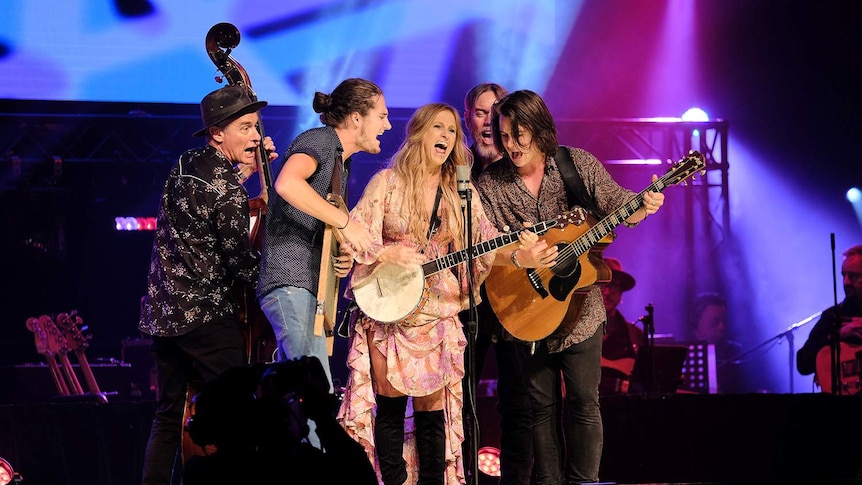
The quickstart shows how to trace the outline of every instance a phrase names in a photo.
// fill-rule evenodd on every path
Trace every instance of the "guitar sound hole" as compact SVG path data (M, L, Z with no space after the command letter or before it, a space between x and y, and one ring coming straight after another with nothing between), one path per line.
M566 278L573 276L577 279L580 273L580 265L577 257L569 251L564 251L564 248L569 245L566 243L557 243L558 255L557 264L551 268L552 272L559 277Z

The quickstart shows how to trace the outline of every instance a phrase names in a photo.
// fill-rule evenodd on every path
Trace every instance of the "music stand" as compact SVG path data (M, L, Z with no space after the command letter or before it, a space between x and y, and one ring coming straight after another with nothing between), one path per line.
M644 393L650 395L659 395L675 393L682 382L682 368L689 348L684 345L655 345L652 349L652 362L646 353L638 352L632 372L632 385L635 393Z

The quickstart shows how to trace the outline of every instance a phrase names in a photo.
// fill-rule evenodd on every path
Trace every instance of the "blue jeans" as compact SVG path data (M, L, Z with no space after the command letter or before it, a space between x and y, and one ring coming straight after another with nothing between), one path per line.
M261 308L273 328L278 345L277 357L279 361L295 359L302 356L317 357L323 367L329 386L329 391L333 393L333 387L329 360L326 343L326 337L314 335L314 322L316 306L316 296L305 289L291 286L277 287L259 299ZM310 443L317 448L321 448L313 420L308 420L310 430L308 438Z
M540 342L533 357L528 360L529 385L534 418L533 425L534 469L537 485L556 485L597 482L603 444L603 431L598 392L601 376L601 348L603 327L599 326L595 334L583 342L573 345L561 352L548 353L545 341ZM564 402L561 396L561 374L565 389ZM561 422L561 404L565 410L565 423Z

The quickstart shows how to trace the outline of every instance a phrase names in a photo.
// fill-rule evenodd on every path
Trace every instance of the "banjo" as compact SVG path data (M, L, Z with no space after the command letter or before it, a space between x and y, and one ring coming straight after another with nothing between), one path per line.
M540 235L557 224L557 219L535 224L528 228L508 233L482 242L470 248L454 252L428 262L408 268L391 263L381 263L366 277L352 283L351 288L355 302L363 313L374 320L385 323L393 323L401 321L406 325L421 323L416 321L429 299L427 277L466 261L469 250L474 258L516 242L521 231L528 230Z

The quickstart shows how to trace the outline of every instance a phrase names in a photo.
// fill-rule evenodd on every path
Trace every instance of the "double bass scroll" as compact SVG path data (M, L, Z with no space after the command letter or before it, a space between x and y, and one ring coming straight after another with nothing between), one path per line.
M208 31L206 39L206 49L209 56L221 74L216 76L216 81L220 83L227 79L228 84L240 86L245 88L252 102L257 102L258 98L252 87L250 79L245 69L231 55L232 49L239 45L240 35L238 28L232 24L223 22L215 25ZM269 190L272 186L271 170L268 161L269 155L262 143L265 136L262 119L257 127L261 137L258 156L258 171L260 179L260 195L249 201L253 212L258 209L265 213ZM262 201L262 206L256 207Z

